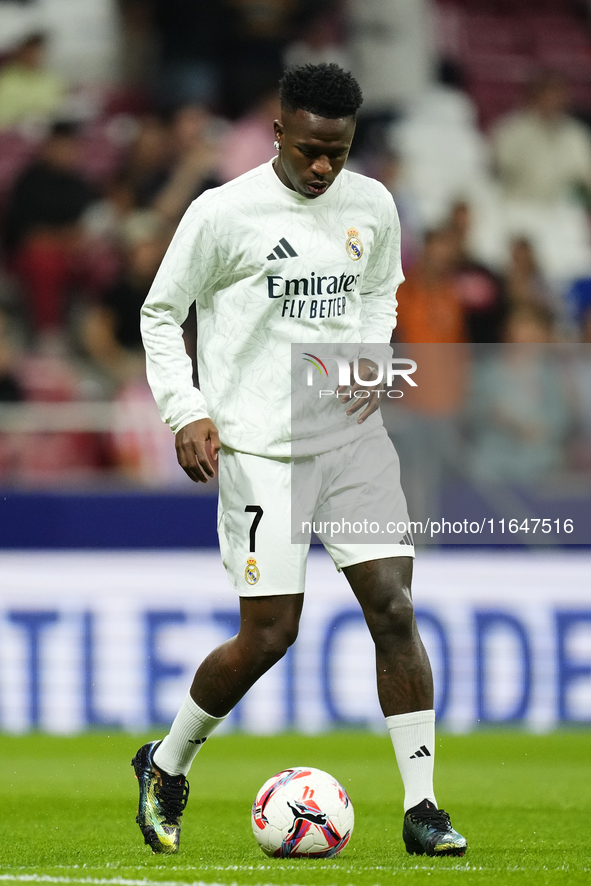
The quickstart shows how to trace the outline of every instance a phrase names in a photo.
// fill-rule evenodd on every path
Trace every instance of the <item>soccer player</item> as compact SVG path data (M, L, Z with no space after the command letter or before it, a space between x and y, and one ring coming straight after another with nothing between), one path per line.
M401 281L399 224L392 198L380 183L344 169L363 96L354 78L332 63L287 70L280 83L281 119L274 123L276 158L195 200L182 220L141 312L149 381L163 418L175 434L178 462L194 482L207 482L214 474L218 456L220 493L218 526L223 563L240 599L240 632L205 657L166 738L141 747L132 761L141 788L137 824L154 852L178 852L181 816L188 798L187 774L200 747L259 677L279 660L296 638L302 605L308 544L291 543L291 343L358 343L359 371L368 397L334 399L343 423L337 443L331 433L312 435L297 458L316 479L319 509L345 502L351 514L360 500L371 500L379 508L406 507L400 486L398 459L380 419L379 396L369 382L375 379L374 347L388 345L396 316L396 288ZM430 665L416 626L411 595L413 541L407 535L387 544L343 544L321 537L337 568L343 571L361 606L376 649L378 694L405 788L403 837L408 853L463 856L467 841L452 828L448 814L437 807L433 787L434 735L433 687ZM200 389L193 387L191 361L184 349L181 326L193 301L197 305Z

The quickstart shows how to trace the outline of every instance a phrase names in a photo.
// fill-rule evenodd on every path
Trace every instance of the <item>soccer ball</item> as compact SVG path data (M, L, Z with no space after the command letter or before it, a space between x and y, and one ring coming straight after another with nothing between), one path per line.
M273 857L333 857L339 854L349 841L354 825L354 813L352 804L344 788L330 775L322 770L306 767L283 770L266 781L258 793L253 804L251 820L254 836L264 853Z

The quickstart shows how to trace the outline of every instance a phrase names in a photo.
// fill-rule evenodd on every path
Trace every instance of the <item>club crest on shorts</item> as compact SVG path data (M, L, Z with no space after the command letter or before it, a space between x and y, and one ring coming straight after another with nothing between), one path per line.
M251 586L257 583L260 577L260 572L256 564L256 559L252 558L248 558L246 567L244 575L245 575L245 579Z
M358 231L354 228L350 228L347 232L348 238L347 236L346 247L347 253L352 260L357 261L363 256L363 245Z

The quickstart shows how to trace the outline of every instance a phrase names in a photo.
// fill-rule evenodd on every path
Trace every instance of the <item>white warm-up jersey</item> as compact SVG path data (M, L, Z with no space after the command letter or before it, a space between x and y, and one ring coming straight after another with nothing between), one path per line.
M162 417L175 433L190 422L209 416L216 423L223 444L233 449L269 457L288 457L291 453L291 343L389 343L396 316L396 290L403 278L400 261L400 227L392 197L379 182L344 169L324 194L311 200L282 185L270 161L221 187L207 191L189 207L171 243L142 310L142 332L147 358L147 375ZM197 307L199 390L192 385L192 364L184 349L181 326L193 301ZM308 446L310 456L333 447L335 440L321 435ZM361 432L356 414L349 419L343 444ZM365 423L382 422L377 412Z

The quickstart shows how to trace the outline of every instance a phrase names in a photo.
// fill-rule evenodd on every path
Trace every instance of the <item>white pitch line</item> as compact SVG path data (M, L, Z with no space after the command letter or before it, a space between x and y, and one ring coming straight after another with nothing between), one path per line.
M61 884L89 884L89 886L229 886L231 884L199 880L195 881L169 880L130 879L121 877L107 878L57 876L33 874L0 874L0 882L38 883ZM555 868L545 866L534 868L514 866L509 866L506 870L511 873L540 871L549 872L570 870L569 866L563 866ZM446 868L446 871L460 873L484 872L491 869L480 866L466 864ZM427 871L432 872L435 868L417 864L408 867L393 869L384 867L383 870L393 874L403 874L410 871ZM226 870L239 874L241 866L231 866L227 868L213 868L219 870ZM253 872L257 869L252 866L243 866L243 872ZM279 884L267 883L261 883L256 886L279 886ZM376 868L366 867L365 871L379 870L382 866ZM235 879L230 886L239 886ZM582 868L585 873L589 872L590 868ZM343 872L351 875L352 871ZM576 873L577 869L572 870Z
M43 875L17 875L1 874L0 881L18 882L25 883L29 882L38 883L65 884L92 884L92 886L228 886L226 884L198 881L185 882L176 880L172 881L167 881L140 879L128 879L119 877L113 878L71 877ZM265 884L265 886L273 886L273 884Z
M187 882L178 880L167 881L163 880L131 879L118 877L112 878L72 877L29 874L16 875L0 874L0 881L26 883L75 884L90 884L90 886L228 886L227 882L223 884L218 882L192 881ZM278 884L266 883L258 886L278 886ZM238 886L235 880L231 886Z

